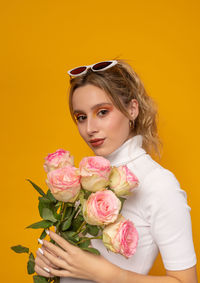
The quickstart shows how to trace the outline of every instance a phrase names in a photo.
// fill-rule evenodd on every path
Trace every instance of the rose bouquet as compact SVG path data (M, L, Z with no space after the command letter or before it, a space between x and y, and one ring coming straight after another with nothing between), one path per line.
M87 157L83 158L80 163L78 169L74 165L74 160L68 151L60 149L53 153L48 155L45 159L44 168L47 175L46 183L49 188L46 193L38 186L30 180L28 180L38 193L40 194L38 207L40 216L42 220L27 227L34 229L43 229L39 239L44 239L47 235L46 230L54 226L57 233L72 244L77 246L86 251L100 255L99 251L91 246L91 239L101 239L108 250L122 255L128 258L135 253L138 241L138 234L136 229L131 221L126 219L120 214L123 204L127 197L138 184L138 178L130 171L126 165L117 167L112 167L107 159L99 156ZM34 274L34 255L30 252L28 248L18 245L11 248L18 253L29 253L29 258L27 268L29 274ZM59 282L59 278L46 278L35 274L33 277L35 283L50 282Z

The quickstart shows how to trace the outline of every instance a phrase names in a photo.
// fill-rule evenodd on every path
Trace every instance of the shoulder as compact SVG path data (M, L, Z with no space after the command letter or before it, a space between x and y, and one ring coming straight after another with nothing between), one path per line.
M140 182L143 186L150 185L153 183L154 186L162 184L164 187L170 185L180 186L180 185L177 179L173 173L169 170L165 168L151 158L151 156L147 154L145 154L136 160L127 164L128 168L137 176Z
M186 192L180 188L180 184L175 175L169 170L165 168L151 158L151 155L145 154L138 159L131 163L127 165L132 172L138 177L139 181L138 193L148 202L152 202L154 200L160 202L165 201L168 199L179 199L185 202L186 198Z

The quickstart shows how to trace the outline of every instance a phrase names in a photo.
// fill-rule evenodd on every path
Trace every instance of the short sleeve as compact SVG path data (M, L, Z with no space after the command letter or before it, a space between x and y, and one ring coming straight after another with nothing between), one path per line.
M190 208L187 203L186 193L181 188L175 176L169 170L163 169L160 173L155 186L156 186L154 198L152 198L150 218L151 226L151 231L153 238L159 249L161 254L165 269L170 270L183 270L191 267L196 264L196 257L193 244L191 223Z

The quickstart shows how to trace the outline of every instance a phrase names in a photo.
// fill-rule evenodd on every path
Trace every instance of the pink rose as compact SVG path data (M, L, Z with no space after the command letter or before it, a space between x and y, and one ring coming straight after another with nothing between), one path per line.
M100 156L95 156L91 157L86 157L82 159L79 166L81 178L81 184L84 189L90 191L95 192L99 190L103 190L107 186L109 181L109 177L111 170L110 162L106 159Z
M118 253L119 253L127 258L131 257L134 253L135 253L138 242L138 233L134 225L131 221L127 220L121 215L120 215L115 223L108 225L103 231L103 242L106 247L113 252Z
M102 190L104 191L99 191L90 195L87 201L84 202L83 209L83 215L86 222L92 225L108 225L109 223L113 223L117 218L121 207L121 203L120 201L112 191L108 190Z
M110 177L110 181L109 185L112 190L114 190L115 194L118 196L124 196L129 195L136 186L137 186L139 182L136 176L130 171L126 165L122 165L124 166L114 167L112 169Z
M59 149L55 152L50 154L45 158L44 169L47 173L50 171L66 166L70 165L72 166L74 165L74 161L72 155L71 157L69 151L66 151L62 149Z
M74 167L70 166L66 166L62 168L61 168L51 171L47 174L47 178L46 182L52 193L55 198L60 201L67 202L74 202L76 199L79 193L80 189L80 177L78 169Z

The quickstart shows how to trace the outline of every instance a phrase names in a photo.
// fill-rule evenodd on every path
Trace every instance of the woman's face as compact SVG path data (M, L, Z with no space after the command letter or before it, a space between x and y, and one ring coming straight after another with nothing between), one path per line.
M127 140L133 135L130 132L129 119L121 112L115 107L107 95L105 91L93 85L88 84L78 88L74 91L72 99L72 103L75 117L77 121L79 133L95 154L102 156L107 156L118 148Z

